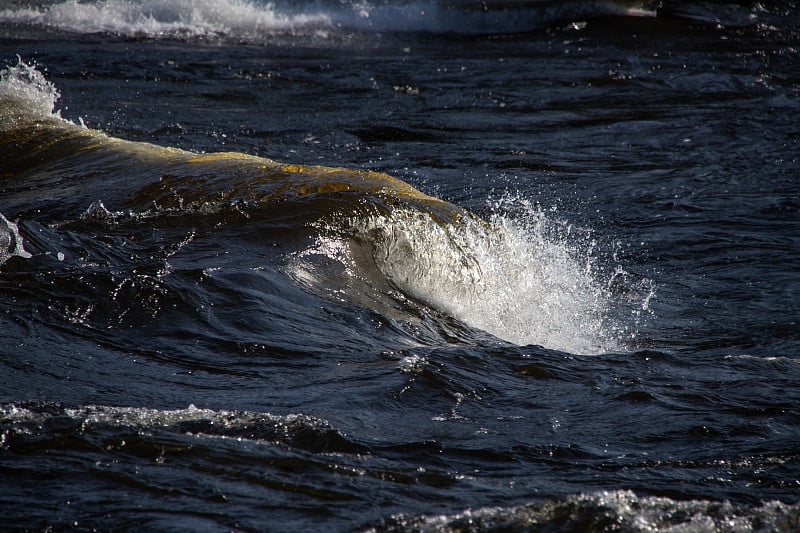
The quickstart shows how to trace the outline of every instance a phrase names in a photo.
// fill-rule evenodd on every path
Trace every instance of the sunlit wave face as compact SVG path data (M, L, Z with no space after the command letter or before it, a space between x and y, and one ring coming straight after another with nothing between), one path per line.
M570 251L568 243L548 240L543 230L544 219L529 225L496 215L486 224L475 219L455 225L439 226L417 213L395 213L391 217L379 216L353 222L360 232L373 240L377 265L391 282L408 294L473 326L516 344L534 344L575 353L602 353L616 348L612 334L606 329L605 318L608 299L587 265L581 265Z
M595 244L591 237L563 225L542 209L517 198L504 198L493 203L491 216L486 222L468 214L451 224L438 224L422 211L398 208L389 213L364 214L321 225L319 239L306 252L299 254L293 264L293 275L303 283L337 298L347 298L348 280L360 287L367 284L385 291L395 291L502 340L521 345L537 345L572 353L596 354L622 350L635 333L637 317L645 313L655 288L647 282L621 297L612 290L614 277L620 275L622 267L609 268L594 249ZM376 281L370 273L375 269L385 281ZM515 212L513 216L508 212L508 203L513 203Z

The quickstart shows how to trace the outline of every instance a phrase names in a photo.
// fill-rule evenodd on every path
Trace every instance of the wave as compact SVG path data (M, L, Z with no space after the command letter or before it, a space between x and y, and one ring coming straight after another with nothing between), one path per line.
M517 34L604 17L651 17L671 18L712 26L740 27L759 25L766 27L798 26L798 9L788 2L753 3L736 1L699 3L682 0L355 0L307 0L303 2L256 0L52 0L43 3L26 0L13 0L0 9L0 20L7 34L28 39L37 31L78 35L111 35L125 38L236 43L264 43L281 36L325 38L338 35L347 38L354 32L409 32L470 35Z
M523 206L527 213L513 222L504 216L500 201L497 212L487 221L465 216L458 224L431 225L423 213L407 211L360 217L348 222L354 233L372 243L374 260L385 277L402 292L468 324L516 344L536 344L573 353L602 353L619 348L612 335L613 326L608 319L610 295L594 277L590 260L582 264L572 242L555 237L551 231L553 224L541 211L531 205Z
M188 407L172 409L25 402L0 404L0 450L18 457L35 457L29 464L15 463L14 472L42 482L78 475L64 470L63 463L108 486L109 479L122 486L109 489L115 497L121 492L143 505L136 508L137 523L163 511L152 498L161 498L163 483L179 484L182 474L192 481L182 488L191 495L191 487L222 486L233 496L244 497L230 482L235 481L249 490L275 489L274 497L281 498L281 493L304 494L312 501L351 500L364 498L348 485L350 480L360 488L373 481L437 487L450 482L454 472L437 472L437 467L411 469L405 462L393 458L398 446L347 435L322 418L298 413L279 415L261 412ZM489 531L500 530L613 531L646 532L655 531L784 532L796 531L800 520L800 504L770 500L750 505L710 499L681 500L663 496L637 494L630 490L604 490L537 499L523 504L468 509L450 514L392 514L357 528L361 531ZM126 523L128 509L111 499L87 502L78 497L75 506L85 506L82 525L95 519L107 527ZM192 516L192 512L180 507L170 510L171 516ZM115 508L122 512L92 516L91 510ZM29 525L40 525L46 513L28 519ZM48 519L57 523L65 515L52 510ZM11 513L19 520L27 514L20 508ZM48 470L40 470L47 461L54 463ZM221 503L242 509L224 498ZM426 444L414 443L420 450L422 455ZM274 485L265 481L272 478L281 480ZM344 474L345 482L330 474Z
M101 0L93 2L81 2L77 0L55 1L43 6L23 4L17 7L0 10L0 20L10 23L27 24L81 34L105 33L129 37L162 38L198 38L227 37L249 40L275 32L290 32L312 27L322 28L331 26L331 18L322 12L316 12L289 14L276 10L273 4L259 4L244 0L168 0Z
M403 301L401 307L420 304L513 344L534 344L574 353L602 353L622 349L621 338L631 335L631 327L614 318L621 310L645 313L653 290L645 287L623 301L612 293L613 278L605 281L591 254L592 243L571 234L568 224L563 231L545 213L520 199L498 201L487 221L459 207L426 194L391 176L371 171L290 164L234 152L200 154L146 143L126 141L64 120L53 109L57 91L37 70L21 62L0 74L0 163L4 178L27 183L23 191L4 200L6 214L45 213L53 227L67 227L76 220L113 227L126 224L164 227L246 223L250 227L262 226L262 235L287 230L313 232L311 245L300 244L299 252L289 252L289 275L313 292L374 306L387 298ZM6 257L29 255L15 226L7 222L9 234ZM161 266L158 275L169 276L169 266ZM37 186L48 194L30 194ZM522 211L523 215L509 216L510 210Z
M315 452L339 452L360 453L365 447L348 440L328 422L313 416L302 414L277 415L245 411L198 408L193 405L183 409L159 409L94 405L72 407L54 404L0 404L0 425L3 429L0 449L19 451L34 441L40 448L45 441L53 439L55 447L68 432L88 442L104 429L112 429L115 434L120 428L145 429L159 428L164 431L199 438L208 437L233 438L283 444Z
M788 504L778 501L765 502L757 506L738 506L727 502L696 500L680 501L665 497L639 496L631 491L617 490L572 495L565 498L546 500L516 507L482 508L452 515L422 516L395 515L365 530L370 532L389 531L429 531L436 532L514 530L583 531L624 531L628 532L681 531L750 532L754 531L787 532L795 531L800 521L800 504Z
M493 33L516 33L540 29L552 24L610 15L624 15L651 16L655 14L650 2L615 0L571 0L563 1L541 0L490 1L432 0L389 1L369 0L329 1L314 0L302 2L246 0L54 0L44 5L22 2L0 10L0 22L27 25L79 34L110 34L127 37L162 39L220 39L241 42L259 42L276 34L301 34L324 35L332 31L401 32L437 32L470 34Z
M5 102L3 120L0 124L0 130L7 132L17 127L18 118L25 116L61 118L60 112L55 109L56 103L60 97L60 93L52 82L48 81L40 71L18 58L18 63L14 66L9 66L0 71L0 99ZM16 110L11 104L19 103Z

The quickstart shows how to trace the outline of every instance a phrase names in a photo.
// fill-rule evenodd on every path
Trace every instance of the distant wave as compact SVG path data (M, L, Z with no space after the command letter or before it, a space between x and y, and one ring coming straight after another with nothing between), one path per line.
M321 28L331 26L332 20L323 11L311 9L305 12L291 14L275 8L273 4L262 4L244 0L102 0L91 2L81 2L77 0L54 1L44 6L22 6L0 10L0 21L27 24L81 34L107 33L121 36L151 38L202 38L225 37L234 39L253 40L270 33L299 31L304 28Z
M284 0L269 2L258 0L55 0L43 5L21 2L0 10L0 21L80 34L109 34L128 37L159 39L216 39L246 42L258 42L276 34L311 34L324 35L332 31L381 31L467 33L512 33L536 30L551 24L607 15L654 15L649 2L601 0L514 0L510 1L418 0L392 2L369 0L291 2Z

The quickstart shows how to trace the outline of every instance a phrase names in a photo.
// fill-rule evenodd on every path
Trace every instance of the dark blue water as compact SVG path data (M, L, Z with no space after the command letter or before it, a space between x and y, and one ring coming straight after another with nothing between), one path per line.
M792 531L800 528L800 38L800 12L789 2L542 2L517 3L353 2L308 3L103 1L30 3L16 0L0 7L0 414L0 513L3 529L323 530Z

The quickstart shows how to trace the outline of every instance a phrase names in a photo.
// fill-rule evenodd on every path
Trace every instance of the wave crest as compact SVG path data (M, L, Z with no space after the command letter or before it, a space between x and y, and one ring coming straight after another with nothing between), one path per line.
M114 222L130 217L136 223L178 217L222 218L219 213L241 211L245 216L275 220L282 205L293 212L290 226L315 225L321 239L337 238L343 245L317 246L298 258L327 257L348 272L352 260L367 280L376 280L374 287L366 283L366 302L387 300L382 296L395 290L467 325L518 345L533 344L573 353L596 354L619 350L626 326L617 326L612 317L620 303L613 294L613 284L596 271L591 238L573 235L529 202L500 200L485 221L450 203L429 196L388 175L374 172L281 163L239 153L195 154L181 150L121 140L59 120L33 121L0 143L0 159L23 175L47 160L63 170L66 183L87 176L102 176L102 182L84 179L83 188L102 199L81 217ZM55 91L37 71L20 62L17 78L29 80L44 101ZM317 286L329 286L335 275L319 277L301 265L296 277ZM135 166L142 179L132 181L127 169ZM41 112L52 112L53 99L41 103ZM343 293L354 294L350 277L342 286ZM64 199L81 204L68 187ZM646 310L648 294L644 303L638 302L640 310ZM67 210L64 200L56 208ZM638 303L622 302L621 308Z
M516 507L483 508L450 515L428 516L395 515L366 530L371 532L386 531L426 531L435 532L499 530L553 530L625 531L632 532L673 531L693 532L698 531L739 532L762 531L787 532L795 530L800 519L800 505L769 501L753 507L739 506L726 502L696 500L680 501L664 497L637 496L633 491L618 490L573 495L554 500L546 500Z
M571 0L555 2L549 0L472 2L468 1L415 0L394 2L375 0L314 0L305 2L245 0L100 0L94 1L62 0L44 6L9 8L0 11L0 21L37 26L80 34L104 33L128 37L163 39L219 39L257 43L276 34L300 34L325 35L336 30L375 32L435 32L472 34L528 32L554 24L601 16L654 16L655 12L648 1L624 0Z
M43 73L38 70L35 65L29 65L18 57L17 64L0 70L0 105L7 101L20 102L25 113L44 117L53 116L60 118L60 112L55 110L56 103L61 96L59 91L54 84L46 79ZM24 111L19 108L15 114L2 112L3 119L0 123L0 129L7 130L17 127L14 117Z
M289 14L276 11L273 4L261 5L245 0L108 0L96 2L81 2L77 0L67 0L47 6L0 11L0 20L20 23L41 25L81 34L106 33L130 37L169 38L196 38L228 36L234 38L251 39L263 34L278 31L290 31L309 26L327 26L331 21L324 13L307 13Z
M379 215L352 222L358 234L368 237L373 244L376 264L387 278L403 292L474 327L484 330L500 338L520 345L535 344L572 353L603 353L619 348L605 321L610 300L602 285L595 280L589 263L581 264L567 242L555 240L547 235L549 220L543 213L531 210L528 220L516 221L497 213L487 222L467 216L459 224L435 225L421 213L396 211L390 216Z

